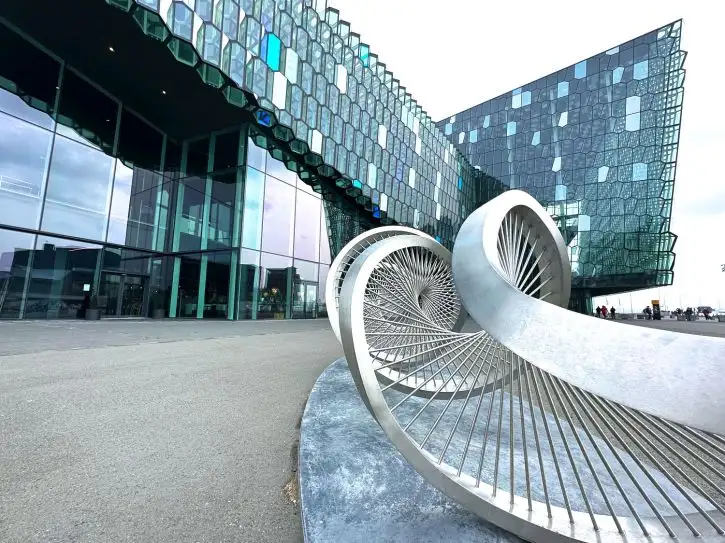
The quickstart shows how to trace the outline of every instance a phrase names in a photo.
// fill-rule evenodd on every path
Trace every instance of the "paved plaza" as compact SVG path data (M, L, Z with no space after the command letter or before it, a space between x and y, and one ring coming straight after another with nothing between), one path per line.
M666 318L658 321L636 320L626 320L617 322L660 329L674 332L717 337L725 337L725 324L714 320L707 321L703 319L695 321L679 321L675 319Z
M215 322L203 321L72 321L0 322L0 542L38 541L79 542L121 541L256 542L301 541L302 535L298 511L282 491L289 480L296 480L295 462L299 420L310 389L323 369L342 354L325 318L314 321Z
M282 542L302 540L298 508L286 497L285 484L296 481L295 464L300 417L312 385L323 370L342 354L325 318L313 321L261 321L257 322L138 320L0 322L0 542L51 541L227 541ZM625 321L621 322L689 333L725 336L725 322Z

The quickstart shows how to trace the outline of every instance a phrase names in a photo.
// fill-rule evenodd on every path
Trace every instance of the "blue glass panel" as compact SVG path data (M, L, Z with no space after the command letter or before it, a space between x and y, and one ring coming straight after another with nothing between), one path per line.
M586 60L580 62L575 65L575 76L577 79L581 79L586 77L587 68L587 64Z
M357 188L362 189L362 184L360 180L355 179L354 181L353 179L353 186Z
M516 126L516 122L514 121L509 121L506 126L507 132L507 136L511 136L516 134L517 127Z
M565 81L566 82L562 82L558 83L557 90L557 97L560 98L568 95L569 93L569 82Z
M634 71L633 75L634 79L639 80L648 78L648 59L643 61L639 62L634 65Z
M266 111L262 110L258 110L256 113L256 118L258 123L262 125L267 127L271 126L272 122L272 118L270 113Z
M458 189L461 190L462 190L463 186L463 178L461 177L459 177L458 182Z
M648 164L644 163L634 163L633 166L633 170L632 179L635 181L639 181L646 180L648 176Z
M624 67L617 67L613 72L613 84L617 84L621 82L624 71Z

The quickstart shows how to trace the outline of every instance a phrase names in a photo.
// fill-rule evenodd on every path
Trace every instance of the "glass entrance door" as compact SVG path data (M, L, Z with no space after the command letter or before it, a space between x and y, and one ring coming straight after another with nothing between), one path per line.
M140 317L146 315L145 306L147 302L145 295L147 277L103 272L101 279L98 300L99 307L105 316L128 317Z
M317 296L318 286L309 284L305 286L305 318L317 318Z
M120 316L137 317L144 316L144 312L143 308L144 304L145 278L137 276L124 276L121 303Z
M318 287L316 283L301 281L296 284L295 293L292 310L292 318L299 319L317 318L317 295Z

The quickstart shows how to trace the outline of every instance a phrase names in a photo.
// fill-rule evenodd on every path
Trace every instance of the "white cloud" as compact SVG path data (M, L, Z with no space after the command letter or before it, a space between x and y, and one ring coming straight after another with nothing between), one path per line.
M352 28L411 93L421 106L437 121L631 39L677 19L684 18L682 46L688 53L686 64L685 99L674 197L672 229L679 237L676 247L675 286L658 290L668 306L709 304L725 307L725 274L719 270L725 259L725 183L721 172L725 142L724 72L721 68L723 54L720 46L721 20L710 3L675 0L611 0L583 10L580 0L562 0L557 3L523 0L516 3L449 0L443 4L433 0L329 0L329 6L340 9L340 18L351 23ZM652 299L652 292L643 291L632 294L633 306L640 309ZM608 297L611 305L618 297L628 311L630 295Z

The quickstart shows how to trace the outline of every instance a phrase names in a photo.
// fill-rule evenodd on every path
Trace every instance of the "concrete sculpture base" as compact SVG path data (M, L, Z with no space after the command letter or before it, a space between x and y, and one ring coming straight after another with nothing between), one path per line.
M355 386L345 360L339 359L326 369L316 383L311 393L302 419L299 455L300 497L305 542L313 543L366 542L398 542L402 541L431 542L445 541L514 543L522 540L479 519L425 481L400 454L373 419L365 407Z

